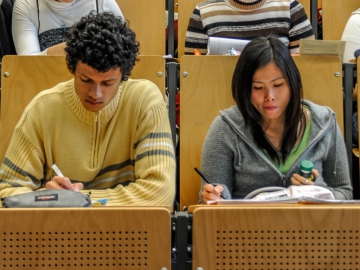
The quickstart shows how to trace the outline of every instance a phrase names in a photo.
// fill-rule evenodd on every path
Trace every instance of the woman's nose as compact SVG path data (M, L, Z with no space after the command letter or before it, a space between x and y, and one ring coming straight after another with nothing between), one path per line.
M266 100L271 101L275 99L274 91L271 89L267 89L265 94L265 98Z

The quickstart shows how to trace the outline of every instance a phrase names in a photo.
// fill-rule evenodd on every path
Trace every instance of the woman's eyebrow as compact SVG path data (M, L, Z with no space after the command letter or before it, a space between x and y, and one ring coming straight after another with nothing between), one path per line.
M283 79L285 77L283 76L279 77L278 77L270 81L271 82L273 82L279 79ZM263 81L259 81L253 80L253 84L254 82L257 83L263 83Z

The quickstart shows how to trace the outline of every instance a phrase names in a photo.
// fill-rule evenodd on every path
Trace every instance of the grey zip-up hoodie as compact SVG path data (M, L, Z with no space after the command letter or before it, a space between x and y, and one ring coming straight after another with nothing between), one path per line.
M255 143L250 132L246 127L242 116L237 106L233 106L221 112L219 116L215 118L207 134L202 151L202 169L205 175L214 183L224 185L223 195L226 199L235 198L243 198L251 192L259 188L274 186L287 187L291 185L291 178L294 173L298 173L301 161L306 159L314 162L314 167L320 174L314 185L325 187L332 191L336 199L352 199L352 188L350 180L349 169L344 141L340 130L337 124L335 114L330 108L317 105L304 99L303 104L309 108L311 115L311 129L308 146L290 168L288 172L284 175L276 168Z

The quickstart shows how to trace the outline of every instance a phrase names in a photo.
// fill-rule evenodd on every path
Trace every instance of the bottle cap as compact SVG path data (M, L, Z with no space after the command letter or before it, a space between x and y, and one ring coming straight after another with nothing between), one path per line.
M311 172L313 168L313 163L311 161L307 160L303 160L302 162L301 160L300 166L300 170L304 171L308 171Z

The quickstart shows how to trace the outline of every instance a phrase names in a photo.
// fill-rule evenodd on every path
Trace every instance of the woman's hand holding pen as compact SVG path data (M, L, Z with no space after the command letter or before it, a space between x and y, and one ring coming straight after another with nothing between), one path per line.
M194 169L202 178L207 184L204 185L202 192L202 197L204 202L207 203L208 200L213 200L224 199L224 198L221 193L224 191L224 187L223 186L219 186L212 184L204 174L196 167Z
M83 184L81 183L71 183L70 179L66 177L58 176L54 176L52 180L47 182L45 187L47 188L45 189L63 189L70 190L78 192L83 189Z
M222 200L221 194L224 190L223 186L220 185L214 186L211 184L205 184L203 187L202 194L203 200L206 204L208 200Z

